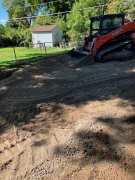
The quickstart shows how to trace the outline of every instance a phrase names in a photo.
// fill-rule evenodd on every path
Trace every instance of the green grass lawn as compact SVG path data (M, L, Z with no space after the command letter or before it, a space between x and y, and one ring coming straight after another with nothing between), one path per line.
M39 60L37 59L43 57L45 57L46 56L45 51L45 49L41 48L30 48L22 47L19 47L15 48L15 49L17 60L17 61L21 61L35 59ZM15 56L14 53L14 49L12 48L4 48L0 49L0 66L7 66L14 62L16 62ZM66 48L53 47L55 48L48 47L47 46L46 51L48 57L54 55L63 53L67 52L71 49L74 47L67 48L65 49Z

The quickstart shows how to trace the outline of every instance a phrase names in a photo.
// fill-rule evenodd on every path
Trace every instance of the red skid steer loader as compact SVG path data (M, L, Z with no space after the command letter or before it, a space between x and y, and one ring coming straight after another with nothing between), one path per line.
M67 53L67 57L70 57L70 60L74 61L75 64L81 66L81 65L90 64L94 64L96 61L104 63L104 62L116 60L121 61L128 60L134 58L135 58L135 20L131 22L124 20L124 15L122 14L113 14L109 15L105 15L95 16L90 18L91 21L90 26L90 35L84 39L84 42L82 47L81 50L75 49L73 49Z

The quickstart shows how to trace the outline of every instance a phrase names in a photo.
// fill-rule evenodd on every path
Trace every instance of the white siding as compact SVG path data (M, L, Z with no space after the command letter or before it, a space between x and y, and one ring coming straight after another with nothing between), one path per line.
M32 39L34 44L39 43L45 43L46 46L51 46L52 47L53 46L52 39L52 32L32 32ZM37 45L34 45L34 47L37 47Z
M53 44L57 43L58 41L62 41L63 36L63 32L58 26L54 28L52 32L52 38Z
M46 46L49 46L54 47L52 46L58 42L58 41L62 41L63 35L63 33L61 29L57 26L58 27L56 27L51 31L53 32L32 32L32 41L35 45L33 46L35 47L39 47L39 45L36 45L36 43L45 43Z

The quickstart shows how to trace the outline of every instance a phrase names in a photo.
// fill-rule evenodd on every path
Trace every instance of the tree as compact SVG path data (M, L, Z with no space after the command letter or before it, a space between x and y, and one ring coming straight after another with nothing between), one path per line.
M31 18L27 18L31 16L37 15L38 12L40 8L41 7L37 6L28 7L29 3L30 5L34 5L34 3L38 3L37 1L25 0L3 0L2 3L3 8L5 8L6 9L8 13L9 19L13 19L13 20L8 22L7 25L8 26L18 28L18 27L29 28L31 24ZM19 18L22 17L26 17L25 19L21 20L14 20L14 18Z
M126 16L130 21L135 19L135 0L130 0L126 3L125 4L125 14Z
M48 7L47 7L51 14L52 13L56 13L60 12L69 11L72 9L73 5L75 2L75 0L64 0L66 1L62 1L51 3L50 3ZM66 16L64 14L61 16Z
M0 26L0 36L4 34L4 27L1 23Z
M110 0L110 4L108 6L108 13L112 14L117 13L121 13L125 14L126 18L130 19L128 20L133 20L135 17L135 0L118 0L120 1L114 0Z
M73 39L77 39L77 40L82 38L83 32L87 32L88 35L89 33L90 20L89 19L91 16L100 15L104 13L106 13L106 7L105 5L105 9L103 5L109 1L105 0L95 0L97 1L90 0L82 1L84 0L79 0L79 2L74 3L71 13L67 15L67 24L68 32L69 36Z
M3 8L5 8L6 9L8 13L9 19L14 19L14 20L8 22L7 25L8 26L18 28L20 25L20 27L29 28L31 24L32 19L31 18L27 18L29 17L37 15L41 10L44 10L44 12L51 13L57 13L63 11L67 11L71 10L72 7L75 1L76 0L68 0L56 2L48 2L48 0L3 0L2 3ZM26 17L25 19L21 20L15 20L14 18L19 18L22 17ZM41 3L47 3L43 5L44 4L38 5ZM40 18L39 21L41 20L41 22L43 18ZM46 18L48 22L49 19L50 18ZM33 5L32 6L32 7L29 6Z
M55 24L55 19L57 18L47 15L47 11L45 10L44 9L40 15L46 15L44 16L37 16L35 22L36 25L48 25Z
M111 14L123 13L125 10L125 3L128 3L124 0L118 0L120 1L114 0L110 0L110 4L108 6L108 13Z
M0 46L4 45L3 44L3 39L4 31L4 27L1 23L0 25Z

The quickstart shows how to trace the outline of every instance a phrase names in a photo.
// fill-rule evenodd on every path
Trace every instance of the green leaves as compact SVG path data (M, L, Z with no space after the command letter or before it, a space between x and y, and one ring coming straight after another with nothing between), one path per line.
M47 15L47 13L45 10L40 14L42 15L46 15L44 16L37 16L35 22L36 25L48 25L55 24L55 18L50 17L52 16Z
M4 33L4 27L1 23L0 25L0 35L3 35Z
M116 0L110 0L110 4L108 6L108 13L112 14L115 13L121 13L125 14L126 18L130 20L130 21L134 19L135 17L135 0L118 0L120 1Z
M24 17L29 17L34 16L39 14L44 16L37 16L35 19L27 18L20 20L14 20L6 22L6 28L10 27L14 28L9 30L18 38L17 43L21 43L25 41L30 41L31 37L30 33L30 29L32 26L43 25L57 24L63 31L65 37L69 37L72 39L82 39L83 33L86 32L89 34L90 22L89 18L92 16L105 14L120 13L124 13L127 19L131 20L135 19L135 0L79 0L68 0L56 2L52 3L47 0L2 0L2 6L6 9L8 13L9 19ZM3 36L12 39L11 35L6 29L0 26L0 30L1 36L0 34L1 39ZM61 13L56 15L50 16L46 14L65 12L66 11L73 11L69 13ZM41 3L47 3L44 5L36 5ZM25 38L25 34L27 34L27 38ZM27 6L32 5L31 8Z
M93 6L98 6L104 4L104 1L102 0L98 1L100 0L95 1L91 0L82 1L84 0L79 0L79 2L75 2L72 9L73 12L67 15L67 23L68 33L71 38L76 39L82 39L83 33L83 32L87 32L87 34L89 34L89 30L90 22L89 17L97 15L102 14L104 9L99 7L94 8L96 7Z
M132 0L126 3L125 4L125 12L127 19L129 19L131 21L135 19L135 0Z
M11 46L16 46L25 44L25 42L27 42L31 43L32 39L31 34L31 30L29 29L24 30L24 29L20 27L17 29L9 27L3 27L1 24L0 27L0 46L6 46L4 47Z
M3 0L2 2L2 6L6 9L8 13L9 19L13 19L12 22L9 22L8 25L9 26L17 28L18 27L29 28L31 24L31 20L30 18L26 18L29 17L34 15L38 15L37 14L39 10L39 7L37 6L28 7L29 3L31 2L33 5L33 1L21 0ZM18 20L14 19L15 18L19 18L21 17L27 17L24 19L22 20Z

